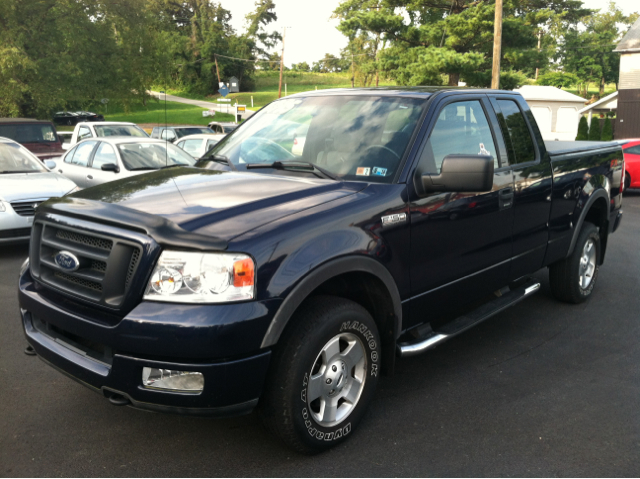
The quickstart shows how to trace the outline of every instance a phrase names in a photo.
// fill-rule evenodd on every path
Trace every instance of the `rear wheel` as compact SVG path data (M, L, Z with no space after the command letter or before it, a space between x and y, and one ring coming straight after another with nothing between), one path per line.
M315 297L307 301L292 320L292 327L284 333L275 352L260 410L265 425L289 446L300 452L313 453L327 449L346 439L362 419L374 394L379 374L380 354L379 350L380 340L376 325L370 314L357 303L337 297Z
M550 284L553 295L559 300L572 303L580 303L584 301L591 295L596 283L599 269L598 260L600 252L600 239L597 227L591 223L585 222L580 233L573 252L569 257L550 266L549 271Z

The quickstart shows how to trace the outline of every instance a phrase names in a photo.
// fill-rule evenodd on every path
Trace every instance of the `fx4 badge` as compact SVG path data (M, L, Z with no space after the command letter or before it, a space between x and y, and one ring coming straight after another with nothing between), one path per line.
M406 213L401 213L397 214L389 215L381 217L383 226L387 226L399 223L404 222L406 221L407 217Z

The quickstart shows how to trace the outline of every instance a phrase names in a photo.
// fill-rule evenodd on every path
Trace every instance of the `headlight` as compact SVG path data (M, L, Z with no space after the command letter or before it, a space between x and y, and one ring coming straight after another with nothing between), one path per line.
M168 251L164 251L161 255L153 272L145 292L144 299L158 301L198 303L217 303L249 300L254 299L255 291L255 268L253 260L248 256L243 254L223 253L203 253Z

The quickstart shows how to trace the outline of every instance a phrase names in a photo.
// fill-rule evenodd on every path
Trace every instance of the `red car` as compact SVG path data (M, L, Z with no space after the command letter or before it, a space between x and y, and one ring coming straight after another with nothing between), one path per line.
M635 140L630 140L621 145L624 153L625 167L625 189L632 188L640 188L640 139L633 139Z

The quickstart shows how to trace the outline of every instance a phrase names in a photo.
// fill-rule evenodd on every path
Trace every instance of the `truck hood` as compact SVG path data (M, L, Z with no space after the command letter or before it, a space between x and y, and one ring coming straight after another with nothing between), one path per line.
M342 182L311 178L247 172L206 170L192 167L176 167L114 181L74 193L71 197L116 204L144 213L161 216L189 232L201 232L227 241L250 230L289 215L357 192L365 187L367 183L355 182Z
M35 173L0 174L0 199L9 202L36 199L45 199L63 196L76 186L72 181L59 174L52 172L44 172L40 173L34 172Z

